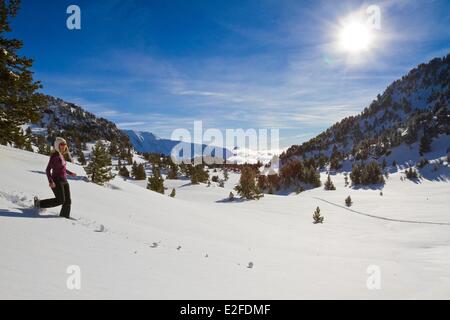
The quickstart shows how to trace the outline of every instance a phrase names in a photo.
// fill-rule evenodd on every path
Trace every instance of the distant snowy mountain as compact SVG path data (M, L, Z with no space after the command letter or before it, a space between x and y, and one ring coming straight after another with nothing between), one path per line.
M166 155L170 155L172 148L180 142L167 139L162 139L153 134L154 133L140 131L128 130L122 130L129 138L130 141L136 151L142 152L161 153Z
M152 133L148 132L137 131L131 130L122 130L128 137L134 149L139 152L158 153L166 155L171 155L171 151L175 146L179 145L180 149L191 150L191 158L201 155L196 151L200 149L198 144L190 143L167 139L160 138ZM229 150L222 148L218 148L218 152L226 158L230 157L232 154ZM207 146L205 144L201 146L202 153ZM213 156L219 156L214 153L212 151Z

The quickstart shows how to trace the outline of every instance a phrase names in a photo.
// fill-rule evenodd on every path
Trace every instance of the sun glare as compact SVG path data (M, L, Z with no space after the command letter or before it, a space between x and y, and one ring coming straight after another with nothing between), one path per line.
M340 34L340 44L342 49L348 52L356 53L369 50L372 41L372 37L371 33L369 29L365 24L353 22L343 27Z

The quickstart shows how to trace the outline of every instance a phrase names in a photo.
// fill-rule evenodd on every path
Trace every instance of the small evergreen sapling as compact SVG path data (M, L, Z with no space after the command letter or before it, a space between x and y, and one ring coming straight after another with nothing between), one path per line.
M314 224L323 223L324 219L323 215L322 217L320 213L320 209L321 208L317 207L313 215L314 222L313 222Z
M350 196L349 196L345 199L345 203L347 207L351 207L352 203L353 204L352 200Z
M176 196L176 192L175 188L173 188L170 194L170 197L174 198Z
M324 185L324 189L327 190L336 190L336 189L332 181L331 180L330 175L328 175L327 179Z

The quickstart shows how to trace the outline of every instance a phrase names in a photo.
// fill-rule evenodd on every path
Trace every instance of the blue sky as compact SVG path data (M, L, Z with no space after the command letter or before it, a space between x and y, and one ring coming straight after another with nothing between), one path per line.
M393 81L399 78L416 65L450 52L450 3L446 0L424 1L396 0L367 2L361 1L236 1L106 0L86 1L23 0L19 15L13 22L13 35L25 41L23 53L35 59L35 78L43 82L44 92L78 104L97 115L113 121L123 128L149 131L163 137L169 137L175 128L193 129L193 121L202 120L204 128L256 128L279 128L282 147L300 143L312 137L344 117L359 113ZM373 31L375 38L369 50L355 55L337 49L338 35L350 15L366 19L365 9L372 4L379 6L381 14L381 29ZM82 29L73 31L66 29L66 9L71 3L81 7Z

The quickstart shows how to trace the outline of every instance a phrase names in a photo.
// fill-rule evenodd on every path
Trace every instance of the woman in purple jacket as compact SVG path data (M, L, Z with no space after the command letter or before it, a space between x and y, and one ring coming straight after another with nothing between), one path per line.
M70 190L66 175L76 176L76 174L66 169L66 162L64 158L64 154L68 153L67 142L62 138L59 137L55 139L54 147L54 151L51 155L46 171L46 172L50 187L55 195L55 198L40 200L35 197L35 207L42 209L54 207L62 205L60 216L68 219L70 218L71 202Z

